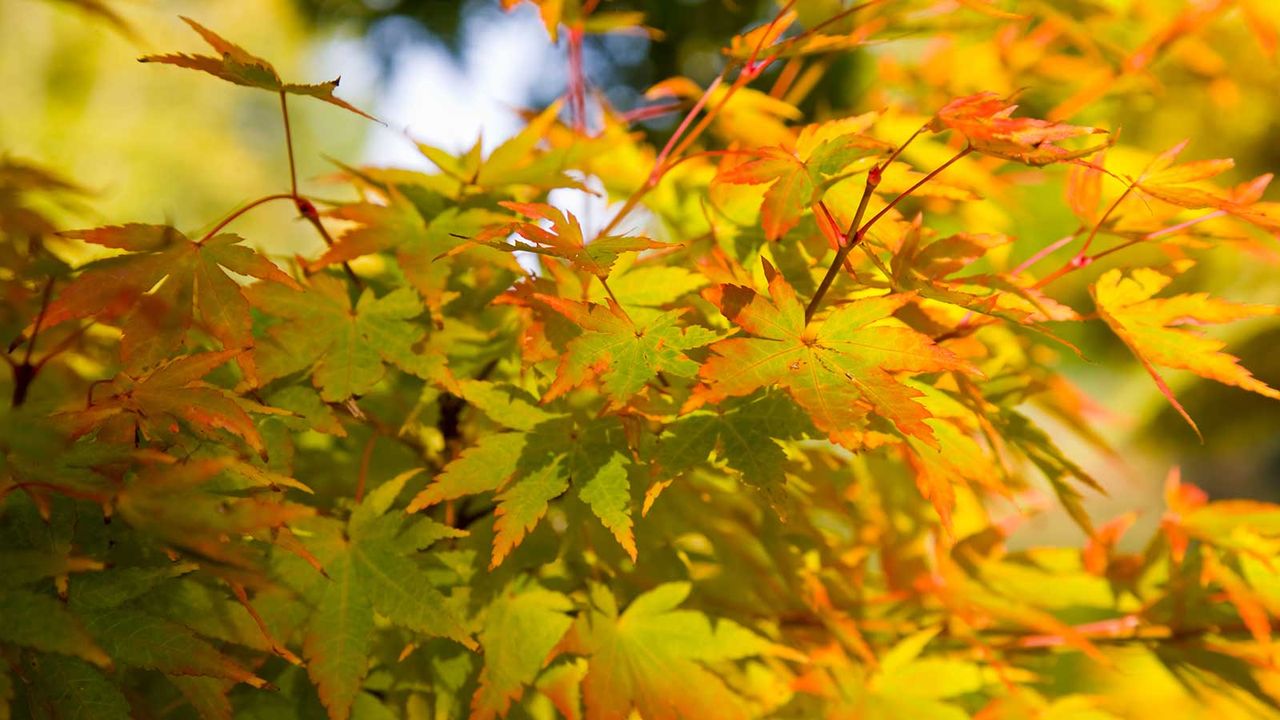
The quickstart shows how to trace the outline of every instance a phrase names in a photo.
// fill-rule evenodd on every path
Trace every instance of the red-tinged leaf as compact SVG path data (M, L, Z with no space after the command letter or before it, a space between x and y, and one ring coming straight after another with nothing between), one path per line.
M498 505L495 512L493 551L490 568L496 568L538 523L547 511L549 502L562 494L568 489L569 481L561 462L556 460L512 484L497 496Z
M1066 187L1066 199L1072 211L1085 225L1094 226L1100 220L1099 205L1101 194L1105 153L1100 152L1088 162L1072 164L1068 169Z
M352 705L359 693L368 668L368 654L374 631L373 609L365 591L357 586L361 579L347 554L339 554L329 562L326 569L328 579L308 631L303 639L302 651L307 663L308 674L316 687L321 701L332 720L343 720L349 716Z
M288 523L315 514L312 508L286 501L280 493L255 493L237 497L211 492L209 486L222 483L235 464L233 458L225 457L180 462L161 456L138 470L127 487L116 494L115 511L132 528L171 548L185 550L197 558L204 558L241 568L253 567L253 548L245 543L228 541L251 536L269 540Z
M747 153L747 161L721 169L715 181L733 184L768 184L761 208L761 220L766 239L776 241L797 225L805 208L820 200L827 187L845 176L846 170L852 166L863 169L865 164L857 162L877 154L886 147L884 143L860 134L876 117L873 112L860 116L807 127L801 131L794 152L779 146L761 148Z
M956 0L962 5L977 12L990 17L1006 20L1020 20L1027 19L1027 16L1002 10L989 0Z
M232 234L219 235L199 244L171 227L136 224L62 233L66 236L107 247L131 250L135 252L89 264L78 277L65 286L49 306L44 318L44 327L53 327L68 321L91 317L103 323L120 322L124 333L120 350L128 370L145 370L189 347L188 332L197 325L221 342L227 350L237 352L253 345L249 305L243 287L226 274L226 270L297 288L296 282L263 256L238 244L244 239ZM257 369L251 354L243 353L236 358L250 383L257 385Z
M1257 202L1273 177L1269 173L1237 187L1224 191L1189 184L1203 182L1235 166L1231 159L1215 159L1176 164L1176 159L1190 141L1184 140L1157 156L1135 182L1135 186L1145 195L1175 206L1190 209L1216 209L1272 233L1280 233L1280 204Z
M191 19L183 17L183 21L195 30L221 57L180 54L148 55L140 58L139 62L168 64L204 72L238 85L263 89L268 91L309 96L355 113L371 120L377 119L333 95L333 91L338 87L340 79L317 84L299 84L283 82L274 67L267 61L253 55Z
M702 366L700 374L716 397L742 396L773 385L783 387L833 441L854 450L862 446L861 436L868 428L869 414L890 421L902 434L919 438L930 446L937 445L932 429L923 421L931 415L917 399L921 393L901 383L896 374L968 369L967 364L923 335L905 327L881 323L913 298L910 294L863 299L842 305L806 328L803 309L790 285L778 274L772 274L769 299L741 286L722 286L704 293L732 322L754 337L723 340L710 347L715 355Z
M343 233L331 247L318 259L311 264L314 269L349 261L363 256L385 251L422 238L425 234L427 223L415 207L401 195L393 192L387 204L357 203L340 206L326 215L344 221L356 223L356 227Z
M95 394L93 404L85 410L68 414L74 436L78 436L108 425L121 425L131 436L134 426L146 440L163 440L175 435L180 420L192 433L211 439L219 439L218 431L226 431L239 437L260 454L266 453L265 445L252 419L231 392L204 382L204 376L239 355L241 351L225 351L185 356L161 365L148 373L135 377L123 374Z
M721 182L736 184L769 184L761 209L761 220L766 239L776 241L797 225L813 191L813 186L803 162L782 148L760 148L756 158L719 174L717 179Z
M1203 547L1201 555L1202 559L1202 577L1221 586L1255 641L1266 646L1270 644L1272 631L1269 615L1261 595L1247 584L1239 575L1217 559L1215 551Z
M1097 575L1104 575L1107 570L1116 546L1121 538L1136 521L1138 517L1135 512L1127 512L1109 521L1098 527L1096 532L1088 539L1082 553L1082 564L1088 572Z
M955 99L939 110L930 126L936 133L950 128L963 135L975 151L992 156L1036 166L1072 160L1088 156L1106 147L1108 143L1079 150L1069 150L1058 145L1063 140L1104 132L1096 128L1069 125L1031 118L1011 118L1017 106L994 93L987 92Z
M1100 315L1141 361L1164 395L1199 435L1199 429L1177 400L1156 367L1190 370L1199 376L1280 400L1280 392L1255 378L1249 371L1239 365L1238 359L1221 351L1226 344L1181 327L1230 322L1246 318L1275 315L1278 311L1272 306L1244 305L1209 297L1206 293L1184 294L1158 299L1153 297L1171 282L1171 277L1151 268L1137 268L1126 275L1120 270L1112 270L1103 275L1091 289Z

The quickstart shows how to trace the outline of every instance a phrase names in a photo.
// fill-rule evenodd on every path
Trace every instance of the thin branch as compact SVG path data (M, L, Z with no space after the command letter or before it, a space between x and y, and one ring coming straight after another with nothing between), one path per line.
M883 217L899 203L908 197L918 189L936 177L953 164L973 152L972 146L966 145L966 147L895 198L862 226L858 231L859 235L865 234L867 230Z
M46 282L41 297L41 303L23 359L21 363L8 362L12 368L14 383L13 392L11 398L11 407L21 407L25 402L31 385L38 375L43 363L35 364L31 362L33 354L51 299L55 279L51 276Z
M37 339L41 331L43 322L45 318L51 299L52 290L55 283L54 277L50 277L47 281L42 292L41 303L25 353L23 364L30 365Z

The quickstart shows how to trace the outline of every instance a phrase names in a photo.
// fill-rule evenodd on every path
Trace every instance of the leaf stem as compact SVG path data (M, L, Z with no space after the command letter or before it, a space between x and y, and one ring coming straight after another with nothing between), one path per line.
M267 203L278 200L293 200L296 204L298 196L294 193L278 193L259 198L234 211L202 236L195 244L201 244L207 241L232 222L250 210Z
M863 224L862 219L874 188L879 184L881 175L888 162L875 166L868 172L866 185L853 220L847 233L844 244L837 253L806 309L805 320L807 324L820 306L822 299L828 291L838 272L852 248L861 243L868 230L898 204L924 185L936 177L953 164L973 152L972 146L967 146L900 194ZM903 148L922 132L924 128L915 132L889 159L896 158Z
M635 323L626 311L622 304L612 290L605 278L596 276L608 295L628 322L630 324L635 328Z
M845 238L845 242L841 246L805 310L805 320L806 326L817 310L850 252L862 240L862 234L857 231L865 214L871 196L879 181L881 167L877 165L868 173L862 196Z
M297 180L295 160L292 138L291 127L287 105L287 95L282 89L279 94L289 164L291 188L291 194L294 198L298 198Z

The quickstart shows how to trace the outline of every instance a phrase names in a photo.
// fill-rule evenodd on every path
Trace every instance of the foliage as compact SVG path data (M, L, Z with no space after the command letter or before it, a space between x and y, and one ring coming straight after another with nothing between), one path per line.
M218 55L150 54L143 61L201 71L279 97L291 187L250 202L198 233L144 223L61 230L59 206L84 201L77 183L37 164L7 157L0 166L0 263L12 398L0 428L0 717L117 718L180 713L194 717L877 718L1141 718L1110 693L1107 671L1153 663L1199 698L1254 716L1280 713L1271 625L1280 608L1280 507L1253 500L1212 500L1171 470L1164 486L1167 510L1150 539L1125 540L1133 514L1094 523L1082 499L1105 490L1062 442L1107 444L1091 426L1090 402L1057 371L1075 327L1109 328L1198 434L1163 373L1177 369L1274 399L1280 395L1199 327L1278 313L1182 286L1200 257L1227 243L1262 256L1280 228L1278 206L1263 199L1270 175L1229 187L1212 184L1230 160L1176 161L1186 144L1155 154L1120 145L1115 128L1065 122L1121 93L1175 42L1236 19L1212 2L1139 28L1151 35L1123 58L1093 38L1125 19L1091 3L1034 3L1019 15L984 0L949 3L790 3L725 42L723 71L705 88L684 77L661 82L637 116L598 103L581 68L586 33L643 32L644 17L583 2L535 2L551 38L564 38L571 71L565 101L530 115L526 129L485 156L418 145L439 173L338 164L350 201L325 201L299 192L288 106L292 94L366 115L333 94L338 83L286 84L270 64L193 20L186 21ZM1038 119L998 92L956 93L901 35L964 43L994 35L1003 55L993 84L1025 83L1058 94ZM1076 229L1015 264L1001 223L1025 183L1058 188ZM851 52L881 62L888 85L855 106L802 117L807 74ZM279 258L224 230L247 213L286 200L327 248L309 257ZM1048 488L1087 539L1082 548L1009 544L1039 488ZM584 190L597 180L616 206L597 224L550 203L551 190ZM1266 52L1275 52L1273 18L1257 3L1241 11ZM633 127L635 117L673 112L682 118L664 139ZM1066 276L1090 278L1091 307L1056 290ZM1101 63L1086 81L1062 83L1084 56ZM84 245L102 249L96 260L75 262Z

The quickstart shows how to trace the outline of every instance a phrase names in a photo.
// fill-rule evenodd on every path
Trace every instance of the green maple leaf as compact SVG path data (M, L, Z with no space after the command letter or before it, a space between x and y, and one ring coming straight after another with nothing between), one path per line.
M67 321L91 317L101 322L121 321L122 332L121 353L127 370L145 369L170 358L192 344L187 334L196 325L217 339L227 351L252 347L251 317L245 289L225 273L229 271L296 288L296 282L267 259L240 244L244 239L232 234L219 235L197 243L170 226L131 224L60 233L104 247L127 250L131 253L88 264L77 278L68 283L48 306L43 325L50 328ZM256 384L257 378L252 356L246 353L237 358L249 381Z
M527 411L513 414L509 426L519 431L487 434L453 460L408 506L411 513L445 501L482 493L496 493L494 546L491 567L497 567L546 514L550 502L574 485L579 495L633 559L637 554L632 529L629 470L634 464L624 452L626 445L622 423L612 418L579 423L560 415L541 420ZM504 423L501 409L510 405L490 401L487 406L496 422Z
M387 190L387 204L357 203L341 206L327 214L342 220L356 223L355 227L343 233L326 253L312 264L313 269L345 262L359 257L380 252L394 252L397 266L411 285L419 292L435 315L442 316L445 305L460 294L456 288L450 286L457 264L440 258L463 245L462 237L474 236L487 227L505 220L508 216L489 210L476 208L464 209L450 207L425 220L421 210L392 187ZM485 263L503 265L516 274L523 272L513 257L486 249Z
M122 665L160 671L175 675L191 675L224 679L248 684L256 688L265 688L267 683L182 625L130 607L106 609L83 609L78 614L83 618L88 632L99 642L114 661Z
M798 224L805 209L821 200L827 188L847 175L849 167L865 168L866 164L858 161L879 153L886 147L884 143L861 134L876 116L870 114L803 128L793 150L775 145L745 152L749 159L719 172L716 182L753 185L768 184L761 208L761 221L767 240L776 240Z
M303 636L303 656L310 676L332 720L347 719L367 673L375 627L374 611L397 625L425 635L451 638L471 649L475 647L462 610L438 589L415 561L412 556L443 536L459 537L466 533L440 526L428 518L411 518L401 513L387 513L397 497L417 471L406 472L381 485L356 506L346 524L330 518L318 518L299 527L308 532L304 542L324 566L328 578L309 572L299 589L315 607Z
M340 79L317 84L300 84L283 82L274 67L267 61L251 54L189 18L180 18L200 35L221 57L181 54L149 55L139 58L139 62L168 64L204 72L237 85L258 88L274 92L309 96L355 113L371 120L378 120L332 94L339 84Z
M739 400L728 400L715 410L699 410L685 414L666 428L659 441L658 462L668 474L678 474L708 460L713 452L741 474L744 481L757 486L765 487L783 482L786 454L776 440L800 438L810 427L809 421L790 399L778 393L766 393Z
M76 656L100 666L110 665L110 657L86 630L81 619L66 609L65 605L51 596L24 589L14 588L0 591L0 615L6 619L0 626L0 641L22 647L28 647L47 652Z
M117 685L91 664L75 658L56 655L42 655L32 665L38 665L31 674L33 695L60 720L129 720L133 715L128 701Z
M257 688L267 687L267 683L182 624L155 614L138 603L138 598L150 592L167 576L174 574L174 569L128 568L78 577L70 586L68 606L84 624L86 631L116 664L159 671L172 675L218 678L233 683L246 683Z
M725 619L713 624L707 616L697 611L676 609L690 594L691 584L682 582L664 584L637 597L625 611L619 613L614 597L603 587L593 586L591 612L581 614L562 645L564 651L588 656L588 668L582 684L587 720L625 718L636 712L648 720L677 720L684 718L744 719L750 716L746 704L710 667L741 658L772 655L802 660L802 655L768 641L748 629Z
M500 716L505 717L511 704L522 697L525 686L531 685L574 620L568 613L574 609L572 601L565 595L545 589L528 580L520 580L506 587L500 596L489 605L479 639L484 655L484 663L472 702L471 720L492 720Z
M683 377L691 377L697 374L698 365L683 353L687 350L707 345L720 337L711 330L697 326L681 328L676 323L686 311L678 310L664 313L641 325L634 324L617 305L611 302L608 306L576 302L548 295L536 294L535 298L563 315L583 330L582 334L570 341L559 366L556 379L543 397L545 403L598 377L607 396L616 404L623 404L663 372Z
M900 382L897 374L969 369L963 361L922 334L904 326L881 323L912 299L910 293L863 299L843 304L806 327L803 308L785 279L768 266L770 298L766 298L745 287L727 284L706 293L728 318L752 336L723 340L710 347L714 355L699 370L713 400L750 394L763 387L780 386L808 413L814 424L834 442L854 450L861 446L869 415L873 414L891 422L902 434L935 445L932 429L923 421L932 416L918 400L922 393Z
M511 186L527 186L546 189L570 187L585 190L585 186L565 172L579 159L588 156L594 149L595 142L580 139L574 143L539 149L555 126L563 103L554 102L529 120L521 131L495 148L487 158L483 158L480 139L460 157L421 142L417 146L420 152L456 184L457 194L461 196L478 189L490 191Z
M248 289L251 303L281 321L267 328L267 336L259 341L254 353L265 382L303 370L309 370L324 401L332 402L367 393L384 377L386 362L421 377L429 377L443 362L442 358L416 353L413 346L425 336L425 328L411 321L423 313L423 305L412 289L401 288L379 298L366 289L353 308L348 297L345 284L336 278L318 274L305 292L275 286L258 285Z

